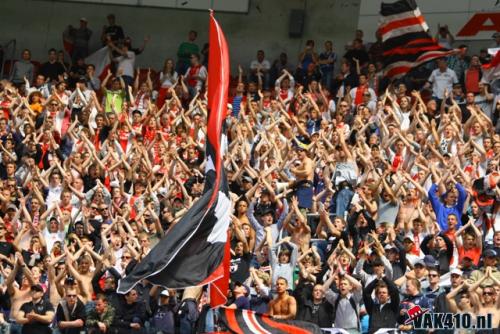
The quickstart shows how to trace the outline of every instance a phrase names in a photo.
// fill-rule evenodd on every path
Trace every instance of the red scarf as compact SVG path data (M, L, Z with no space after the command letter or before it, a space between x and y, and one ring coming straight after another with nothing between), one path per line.
M192 66L189 68L188 77L189 77L188 81L188 85L192 87L195 87L197 83L198 80L195 78L193 77L197 76L198 72L202 65L200 64L201 65Z
M41 145L41 147L42 153L40 161L38 165L39 168L42 169L43 169L44 165L43 163L45 155L46 155L50 145L45 143Z
M366 85L361 85L357 87L355 96L354 103L356 106L362 103L363 101L363 95L368 88L368 85L364 84Z

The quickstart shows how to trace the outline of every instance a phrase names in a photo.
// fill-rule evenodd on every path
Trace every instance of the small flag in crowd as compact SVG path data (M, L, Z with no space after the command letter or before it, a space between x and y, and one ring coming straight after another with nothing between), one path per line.
M500 48L490 48L492 49L488 49L488 53L493 57L490 63L483 65L482 81L485 82L492 82L496 80L500 79Z
M259 314L249 310L243 310L224 308L220 308L220 319L231 332L238 334L263 334L267 333L280 334L290 333L299 334L322 334L321 329L316 325L310 322L291 320L276 320L267 315Z
M211 13L210 20L210 51L208 101L209 111L208 124L207 128L205 186L203 194L181 219L131 272L118 282L118 293L125 293L129 291L142 279L148 279L151 283L174 289L205 285L224 277L223 254L228 240L227 233L230 221L231 203L228 194L228 186L222 163L223 138L222 129L226 113L229 78L229 56L226 40L220 27ZM227 281L220 284L224 297L224 304L227 291Z
M382 21L379 27L379 31L382 37L385 73L388 78L397 78L403 76L413 68L432 60L452 54L454 50L448 50L439 45L435 39L431 37L428 32L429 28L416 3L415 0L400 0L393 3L381 3L381 9Z

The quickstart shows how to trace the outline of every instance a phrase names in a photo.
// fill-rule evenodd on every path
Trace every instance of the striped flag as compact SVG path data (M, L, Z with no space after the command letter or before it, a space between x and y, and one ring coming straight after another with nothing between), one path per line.
M117 291L122 294L131 290L140 280L145 279L155 284L174 289L205 285L213 282L224 276L223 256L226 244L231 212L231 201L228 195L228 186L222 164L223 142L223 124L226 113L229 78L229 57L227 45L222 31L211 14L210 21L210 53L208 98L209 96L209 115L207 128L205 186L203 194L181 219L131 272L119 282Z
M264 314L259 314L249 310L243 310L224 308L220 308L219 311L220 315L220 319L231 332L238 334L283 334L287 333L302 334L322 334L321 329L316 325L310 322L291 320L276 320Z
M397 78L403 76L413 68L432 60L452 54L455 51L446 49L439 45L435 39L430 36L428 32L429 28L425 20L416 4L415 0L400 0L393 3L381 3L381 9L382 21L379 27L379 31L382 37L385 75L390 78Z

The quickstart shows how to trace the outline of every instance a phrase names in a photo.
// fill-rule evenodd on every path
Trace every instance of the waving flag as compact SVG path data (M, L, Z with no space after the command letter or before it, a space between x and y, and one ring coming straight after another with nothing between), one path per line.
M85 64L91 64L95 66L95 75L102 81L103 81L111 64L109 53L110 53L109 48L105 46L91 54L85 59Z
M178 289L209 284L224 276L223 256L226 243L231 211L231 202L228 196L228 186L222 163L223 144L221 145L223 123L226 115L228 86L229 82L229 57L227 45L222 31L211 13L210 22L210 53L208 99L209 114L207 130L206 157L206 173L204 193L200 198L181 219L131 272L124 278L119 281L117 292L125 293L131 290L140 280L145 279L155 284L174 289Z
M390 78L397 78L402 76L411 70L411 69L429 61L452 54L454 51L446 49L439 45L436 40L431 37L428 32L429 28L425 20L416 4L415 0L400 0L393 3L381 3L381 9L382 21L379 27L379 31L382 35L385 75Z
M238 334L284 334L288 333L301 334L322 334L321 329L316 325L310 322L291 320L275 320L267 315L259 314L249 310L240 310L236 309L220 308L220 319L231 332Z
M489 64L482 65L483 69L482 82L489 83L490 83L498 79L500 79L500 48L491 48L493 49L488 49L488 53L493 56L493 58Z

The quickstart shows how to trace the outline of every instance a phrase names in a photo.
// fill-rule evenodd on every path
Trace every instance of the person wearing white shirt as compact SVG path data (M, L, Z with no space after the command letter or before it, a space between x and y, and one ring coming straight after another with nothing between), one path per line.
M113 61L118 63L117 66L117 76L121 76L127 85L132 85L134 80L135 52L129 51L129 46L125 44L120 48L116 47L110 40L107 45L112 51L116 51L120 56L113 58Z
M249 81L258 82L257 78L259 74L262 74L263 83L264 89L269 89L270 79L269 73L271 66L269 61L265 59L265 54L263 50L258 50L257 55L257 59L252 61L250 64L250 68L251 72L250 79Z
M47 226L43 230L44 238L46 243L47 251L50 254L53 247L56 242L63 243L65 238L65 230L64 232L65 227L63 221L59 222L57 218L53 216L49 220Z
M447 67L447 63L445 58L442 58L437 61L438 68L433 71L430 76L426 84L426 88L432 87L432 97L441 100L444 98L445 91L451 92L454 84L458 83L458 79L455 72Z

